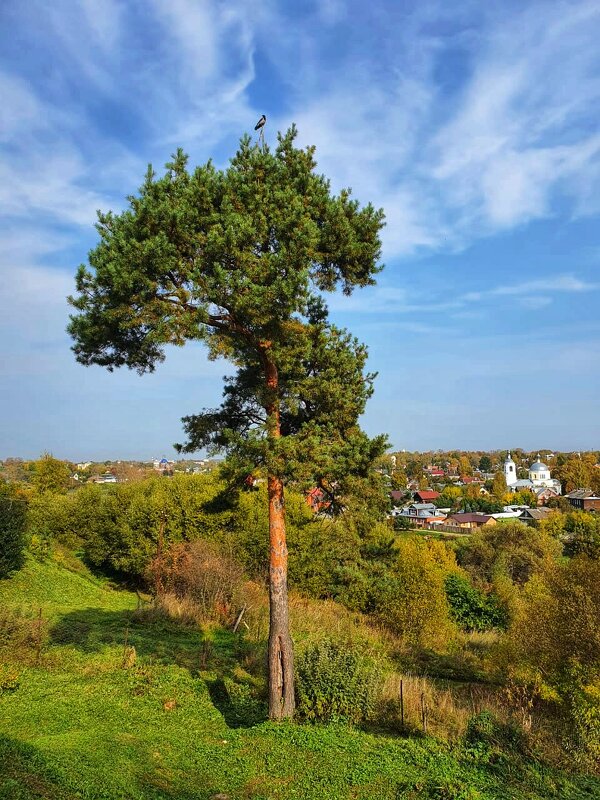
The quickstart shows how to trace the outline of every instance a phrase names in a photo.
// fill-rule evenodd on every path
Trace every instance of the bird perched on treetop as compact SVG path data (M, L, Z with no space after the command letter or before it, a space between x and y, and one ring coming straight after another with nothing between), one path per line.
M263 128L266 122L266 116L263 114L258 121L254 129L255 131L260 129Z

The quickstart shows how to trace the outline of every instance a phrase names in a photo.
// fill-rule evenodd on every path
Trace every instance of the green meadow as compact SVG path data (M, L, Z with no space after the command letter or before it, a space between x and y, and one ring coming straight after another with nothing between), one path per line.
M30 559L23 570L0 584L2 666L0 670L0 799L5 800L69 800L76 798L116 800L207 800L211 797L316 800L394 800L425 797L432 800L577 799L600 797L600 781L555 771L506 748L464 743L449 744L431 737L361 729L343 725L274 724L266 721L263 707L248 690L254 679L243 667L253 655L244 637L215 626L202 628L139 613L140 596L90 573L78 559L65 551L58 551L45 564Z

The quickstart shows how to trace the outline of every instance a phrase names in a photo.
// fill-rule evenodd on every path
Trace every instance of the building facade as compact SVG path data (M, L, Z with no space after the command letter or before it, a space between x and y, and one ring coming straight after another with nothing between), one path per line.
M509 452L505 460L503 468L507 486L510 491L530 490L537 494L542 493L541 490L551 490L557 496L562 493L560 481L551 477L551 473L549 467L541 461L539 452L536 459L529 468L527 479L518 479L516 465Z

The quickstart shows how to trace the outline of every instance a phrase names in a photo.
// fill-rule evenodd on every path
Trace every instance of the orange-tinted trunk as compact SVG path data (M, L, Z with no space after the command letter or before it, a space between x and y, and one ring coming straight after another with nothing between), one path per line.
M293 645L290 637L287 580L287 563L288 555L286 537L283 482L278 476L268 474L268 483L270 557L269 574L270 623L268 651L269 701L269 717L276 720L293 717L295 703L294 682ZM267 357L265 361L267 384L270 396L267 409L269 429L268 435L274 439L280 438L280 430L278 392L278 375L276 367Z

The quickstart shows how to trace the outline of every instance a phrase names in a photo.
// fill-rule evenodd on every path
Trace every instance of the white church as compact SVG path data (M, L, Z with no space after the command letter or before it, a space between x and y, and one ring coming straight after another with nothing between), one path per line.
M552 479L549 467L540 460L540 455L538 452L536 460L529 468L529 475L528 479L517 479L517 474L516 465L509 451L504 463L504 474L507 486L509 490L515 492L523 490L527 490L531 491L537 495L539 499L546 499L550 496L559 496L562 492L560 480Z

